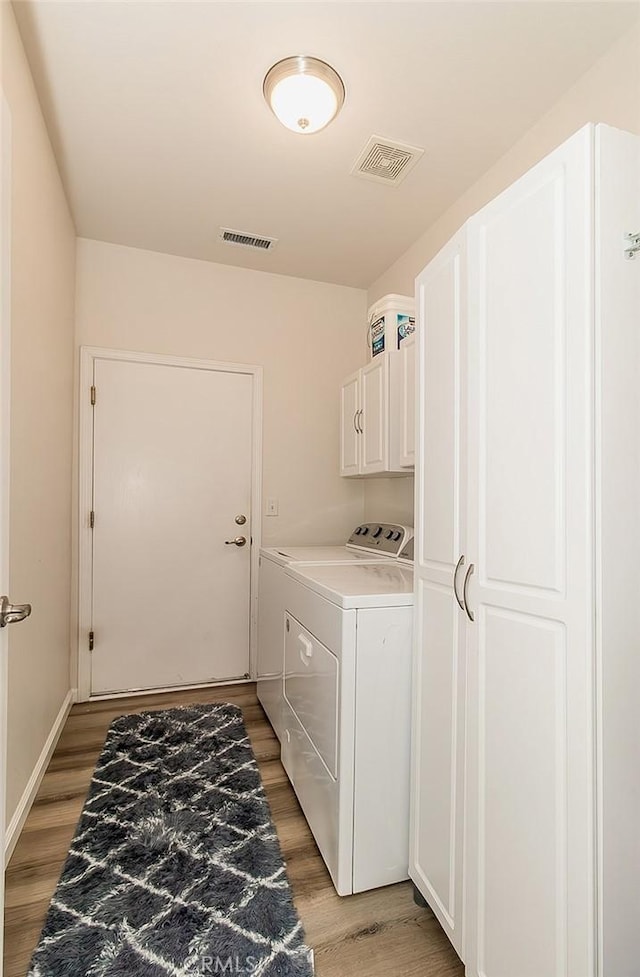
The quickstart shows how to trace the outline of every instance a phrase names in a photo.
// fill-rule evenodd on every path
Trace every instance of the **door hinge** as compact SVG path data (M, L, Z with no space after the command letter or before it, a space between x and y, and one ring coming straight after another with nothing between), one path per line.
M636 254L640 253L640 232L636 232L634 233L627 233L624 238L626 246L624 250L624 254L627 259L633 260Z
M96 401L96 389L95 385L92 385L90 389L90 393L91 405L95 407Z
M89 651L93 651L94 649L94 632L92 629L89 633Z

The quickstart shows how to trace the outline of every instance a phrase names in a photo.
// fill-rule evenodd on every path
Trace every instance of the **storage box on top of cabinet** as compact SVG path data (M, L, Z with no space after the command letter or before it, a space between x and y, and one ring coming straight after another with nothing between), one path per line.
M410 873L474 977L639 977L637 939L640 899L638 716L640 712L640 630L637 607L640 590L640 386L640 259L627 260L625 234L640 231L640 138L605 126L585 127L472 218L418 277L418 457L416 466L415 639L412 801Z
M395 353L399 351L403 344L415 333L415 305L414 298L397 294L388 294L381 298L369 308L367 315L368 326L367 343L371 360L383 352Z

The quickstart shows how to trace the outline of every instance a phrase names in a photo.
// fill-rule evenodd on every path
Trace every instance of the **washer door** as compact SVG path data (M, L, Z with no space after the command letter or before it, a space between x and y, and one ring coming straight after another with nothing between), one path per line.
M338 772L337 744L338 740L339 663L335 655L319 641L298 621L290 614L285 613L285 659L284 692L285 698L333 778L337 780Z

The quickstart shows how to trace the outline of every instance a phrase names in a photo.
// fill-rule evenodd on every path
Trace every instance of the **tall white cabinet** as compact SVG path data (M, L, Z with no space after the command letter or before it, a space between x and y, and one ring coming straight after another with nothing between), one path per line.
M640 262L624 258L624 234L640 228L640 139L604 126L582 130L469 221L418 278L418 456L416 464L416 645L411 850L411 876L435 912L473 977L639 977L640 957L634 947L640 908L640 845L636 814L640 797L640 764L637 729L640 712L640 561L640 456L638 380L640 373Z
M461 230L419 277L417 312L419 325L417 340L419 406L417 451L415 524L418 528L414 553L414 640L416 649L414 683L412 814L410 853L412 877L437 916L459 954L463 954L463 872L466 616L461 612L460 591L467 570L463 550L466 533L467 488L466 473L467 424L466 405L467 312L466 307L466 229Z

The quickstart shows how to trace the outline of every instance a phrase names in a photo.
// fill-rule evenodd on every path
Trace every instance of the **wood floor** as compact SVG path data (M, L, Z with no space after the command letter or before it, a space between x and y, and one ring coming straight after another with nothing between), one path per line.
M6 873L5 977L24 977L79 817L92 774L110 722L124 713L192 702L232 701L242 707L283 851L297 909L305 927L307 943L314 948L317 977L462 977L465 970L429 909L415 907L409 882L345 898L336 894L279 759L279 744L256 698L254 684L74 705Z

